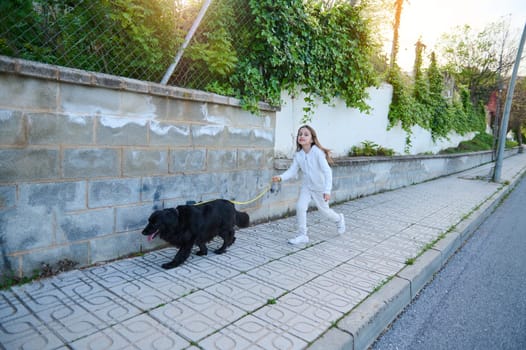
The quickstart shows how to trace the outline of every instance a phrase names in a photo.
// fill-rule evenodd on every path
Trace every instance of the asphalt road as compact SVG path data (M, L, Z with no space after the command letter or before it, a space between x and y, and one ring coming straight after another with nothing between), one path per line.
M375 350L394 349L402 350L413 349L464 349L526 349L526 178L523 178L509 196L479 228L462 248L421 292L384 334L370 348Z

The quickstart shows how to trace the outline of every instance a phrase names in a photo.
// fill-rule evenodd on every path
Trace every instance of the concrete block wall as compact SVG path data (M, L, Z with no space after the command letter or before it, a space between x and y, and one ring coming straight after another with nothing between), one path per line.
M64 259L72 260L83 266L154 248L140 233L154 208L175 206L186 202L222 198L244 201L254 197L267 186L273 167L275 109L261 104L261 117L240 109L238 100L211 94L15 59L0 56L0 270L3 275L12 271L18 275L28 275L45 263L53 265ZM261 201L240 208L256 215Z

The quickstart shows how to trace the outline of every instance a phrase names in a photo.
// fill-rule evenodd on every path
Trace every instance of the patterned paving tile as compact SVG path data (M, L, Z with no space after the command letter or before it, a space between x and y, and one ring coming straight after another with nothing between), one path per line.
M121 271L115 267L111 264L104 265L95 267L85 270L85 274L90 278L105 287L111 287L119 284L128 282L134 279L134 278Z
M118 270L124 273L132 279L140 279L148 275L161 271L162 269L161 267L156 265L146 264L143 259L139 258L132 259L127 259L113 263L112 266Z
M431 242L439 236L444 230L438 228L426 227L421 224L417 224L419 225L414 225L398 233L396 237L403 239L410 240L421 243L424 245Z
M188 284L185 280L177 278L172 274L167 273L163 270L162 272L158 272L144 277L140 280L148 286L156 290L169 297L171 301L178 299L192 292L197 291L197 287L191 284Z
M362 252L369 249L374 247L383 240L377 240L372 236L368 230L362 230L362 232L358 232L354 231L351 234L352 236L350 241L354 249Z
M147 311L160 305L172 301L172 297L158 290L153 288L144 282L136 280L131 282L124 283L108 289L109 290L137 308L143 311Z
M244 312L236 307L232 307L227 303L213 295L205 291L199 291L189 295L182 299L181 302L196 311L213 319L217 319L220 323L226 322L228 323L234 321L244 314Z
M75 349L104 350L138 349L130 344L123 336L119 334L112 328L107 328L95 333L85 337L79 338L74 341L70 342L71 348Z
M72 285L77 284L81 281L92 281L86 275L83 270L73 270L64 272L57 275L50 279L50 282L57 288L64 290L65 287Z
M229 250L227 254L222 254L211 257L211 260L215 261L224 266L227 266L241 272L245 272L250 270L256 267L263 265L271 260L271 258L267 256L263 256L259 255L252 251L248 249L240 247L236 247L230 250Z
M292 225L281 225L276 222L260 224L259 226L243 230L242 234L237 235L236 245L237 247L238 240L241 245L250 244L259 244L272 246L283 243L284 237L296 233L295 223Z
M204 258L202 259L196 260L192 262L191 266L206 274L214 276L217 281L222 281L234 277L240 273L238 270L228 266L222 265L212 259ZM228 253L223 254L229 254Z
M176 301L165 305L151 311L150 315L164 325L190 341L198 341L203 338L231 323L243 316L246 312L204 291L199 291Z
M272 245L256 244L246 245L245 249L252 252L256 255L265 257L270 260L278 259L283 256L289 254L302 248L301 246L296 246L287 244L287 240L293 237L295 235L291 235L283 238L282 243Z
M59 307L55 309L50 313L42 314L38 314L39 318L43 319L47 326L54 330L55 333L60 335L66 342L71 342L84 337L95 333L107 327L107 324L78 305L71 304Z
M272 261L264 266L251 270L247 274L278 287L285 288L283 289L291 290L297 287L316 276L316 274L307 270L298 268L280 261Z
M14 287L11 290L28 309L34 313L37 314L62 307L69 301L65 294L51 283L51 279L45 279L47 280L35 281L25 285Z
M344 314L323 305L324 301L317 302L311 299L306 299L294 293L289 293L278 300L276 304L266 306L257 311L253 315L295 336L299 337L308 342L310 342L314 340L328 329L337 320Z
M314 247L310 247L310 248L299 251L286 257L282 258L283 261L287 262L286 258L290 256L292 260L297 259L311 261L315 266L318 265L325 267L326 271L331 269L340 264L341 260L329 254L324 250L314 249Z
M235 326L231 326L223 329L207 338L199 342L200 349L211 350L266 350L257 344L252 343L252 341L243 337L235 332L234 333ZM246 335L250 337L250 334Z
M331 242L323 242L319 244L309 248L308 251L322 254L326 257L330 256L334 263L340 264L350 259L359 254L359 251L353 248L350 248L347 244L343 245L338 245Z
M309 300L315 303L318 302L323 301L325 306L341 313L347 313L356 305L358 301L347 298L335 293L331 291L326 290L324 286L322 286L317 283L313 282L306 283L290 293L306 300ZM358 295L361 293L357 292L356 294Z
M206 350L241 349L290 350L296 350L303 349L307 346L307 342L295 336L284 331L277 327L254 316L250 315L241 319L207 338L198 344Z
M297 253L286 256L278 260L290 265L291 265L299 269L305 269L316 274L321 274L325 272L331 268L331 266L328 266L321 261L321 259L312 259L313 254L310 254L306 251L301 251L305 253L301 254Z
M372 254L386 260L390 260L398 262L405 263L409 258L413 258L416 254L406 249L397 249L386 245L382 243L369 252Z
M222 299L231 303L247 312L251 312L267 304L269 300L273 300L276 299L286 292L284 289L270 285L247 275L240 275L231 279L207 288L206 291Z
M29 315L29 311L15 296L11 291L0 291L0 324L6 323L6 322L14 319L23 317Z
M300 314L298 314L280 306L267 306L252 314L256 317L282 330L288 334L290 334L309 342L313 341L327 329L330 327L330 323L322 321L314 321Z
M367 292L371 292L385 280L386 276L378 273L367 270L351 265L348 263L344 263L326 274L324 276L347 285L361 289Z
M126 296L122 296L117 295L110 290L103 290L103 291L87 295L84 295L74 299L74 302L85 310L91 315L102 321L107 325L111 325L135 316L142 312L141 310L133 304L134 300L126 301ZM123 286L122 284L115 287Z
M93 294L103 292L105 288L86 276L78 276L78 279L68 279L66 284L64 280L60 280L53 278L53 284L63 293L70 298L74 299Z
M194 265L185 263L184 264L172 269L164 270L164 273L170 276L172 276L177 280L182 282L193 288L191 289L204 289L212 285L220 282L225 279L224 277L204 272L198 269Z
M273 286L265 283L246 274L245 274L234 277L231 282L240 287L246 290L249 290L263 297L272 299L273 298L277 298L286 292L286 290L282 288Z
M158 267L159 271L163 270L161 266L162 264L170 261L176 253L177 249L171 247L160 250L153 251L146 254L139 258L142 263L155 267ZM171 258L167 256L167 252L171 252Z
M341 312L327 307L324 300L307 299L293 293L289 293L278 299L278 305L297 314L300 314L314 321L319 322L331 323L339 319L344 314Z
M407 252L408 254L413 256L417 254L425 247L425 243L418 241L414 239L410 239L397 235L392 237L391 237L386 240L378 245L378 247L387 247L392 249L396 249Z
M15 319L5 320L3 318L0 322L0 348L11 349L37 349L41 350L50 349L55 349L65 344L62 340L58 338L56 334L46 327L42 322L32 315L26 315Z
M348 261L348 264L387 276L391 276L395 274L402 269L405 265L405 263L388 260L382 260L379 256L366 252Z
M76 341L71 344L74 349L99 349L103 350L122 349L138 349L169 350L182 349L190 346L189 342L163 326L158 324L158 322L147 315L143 314L133 318L115 326Z
M309 259L309 258L322 263L329 268L337 266L350 257L353 253L350 248L349 251L335 250L333 254L332 248L335 246L331 243L327 242L322 242L312 246L299 252L295 253L295 255L300 256Z
M115 326L114 329L138 349L165 350L183 349L190 345L187 340L186 340L162 325L148 315L144 314Z

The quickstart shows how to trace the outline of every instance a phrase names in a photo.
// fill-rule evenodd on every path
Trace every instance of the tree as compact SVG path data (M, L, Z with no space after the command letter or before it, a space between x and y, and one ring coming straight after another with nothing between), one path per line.
M490 23L480 32L476 32L474 28L467 25L456 27L453 32L443 35L438 46L447 71L452 74L456 82L467 87L469 91L472 104L476 106L487 101L490 95L497 87L499 73L506 75L510 70L515 59L516 45L517 40L506 40L509 29L509 24L502 20L500 22Z
M414 74L414 79L413 94L417 102L426 103L428 99L428 85L426 79L425 80L422 64L423 66L423 54L426 47L424 43L419 39L415 45L415 61L413 70Z
M438 67L436 60L436 56L434 52L431 52L430 65L427 71L427 75L429 87L429 99L430 121L430 127L433 139L436 139L440 137L446 137L453 127L451 120L448 116L448 108L453 110L454 106L453 102L450 107L443 96L443 92L445 88L443 76Z
M393 36L391 54L390 65L391 70L396 63L397 56L399 47L399 33L400 21L402 10L404 0L395 0L395 15L393 25Z

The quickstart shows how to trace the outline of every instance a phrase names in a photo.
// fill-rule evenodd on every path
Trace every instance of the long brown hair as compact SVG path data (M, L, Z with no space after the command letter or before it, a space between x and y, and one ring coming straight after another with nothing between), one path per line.
M310 145L314 144L324 152L326 156L327 162L331 165L335 164L330 154L332 152L328 149L323 147L320 143L318 139L316 131L310 126L308 125L303 125L298 128L297 136L296 139L297 151L300 151L302 148L298 141L298 136L301 129L305 128L309 130L311 134L312 138L312 144Z

